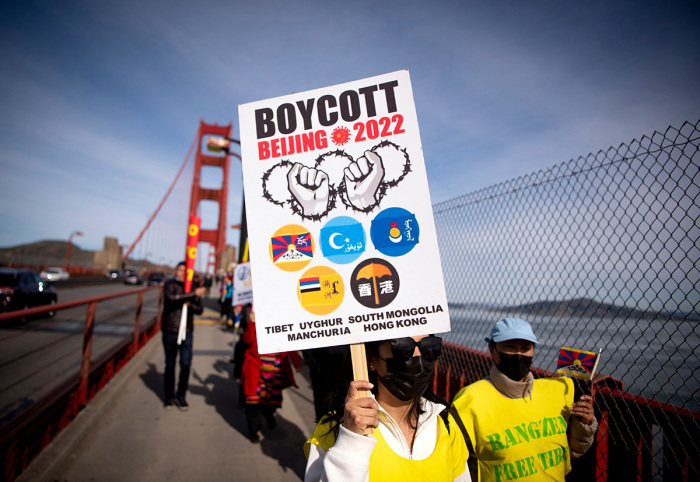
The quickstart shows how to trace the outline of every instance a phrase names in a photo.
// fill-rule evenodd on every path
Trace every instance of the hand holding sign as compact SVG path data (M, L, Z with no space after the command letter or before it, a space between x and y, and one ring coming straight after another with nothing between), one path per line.
M378 427L379 423L378 416L378 405L376 401L368 395L366 396L359 396L360 392L365 391L369 392L373 385L369 382L365 380L356 380L350 383L345 403L343 426L350 431L362 435L373 432L374 428Z
M290 170L287 176L289 191L301 207L303 215L307 217L319 217L328 210L329 196L329 184L328 175L323 171L307 167L299 163L295 163Z
M345 184L349 202L357 209L361 211L366 211L378 203L377 194L382 181L384 177L384 168L380 156L373 152L368 150L365 155L354 161L344 170L345 179Z

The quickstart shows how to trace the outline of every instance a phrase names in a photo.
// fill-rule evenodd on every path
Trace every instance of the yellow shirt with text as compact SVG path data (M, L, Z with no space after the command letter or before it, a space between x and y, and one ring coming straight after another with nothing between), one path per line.
M480 482L525 481L565 481L565 476L571 469L567 433L571 405L574 400L574 387L571 378L555 378L535 379L531 398L506 399L488 380L481 380L460 390L454 398L453 404L464 424L473 446L478 462Z

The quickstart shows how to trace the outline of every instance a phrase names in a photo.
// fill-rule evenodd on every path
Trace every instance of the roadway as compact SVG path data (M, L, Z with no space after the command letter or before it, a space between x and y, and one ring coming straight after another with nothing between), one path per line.
M34 318L25 323L0 324L0 427L33 404L53 388L80 370L86 309L86 305L58 311L54 317ZM136 294L100 302L96 310L91 359L95 359L124 338L130 336L134 332ZM119 282L89 286L56 286L59 303L131 290L135 288ZM151 320L157 312L158 300L158 290L145 292L141 318L142 323Z
M297 375L298 388L285 389L283 406L277 413L277 426L273 431L264 425L262 443L254 444L248 440L244 410L238 404L238 385L232 380L230 359L234 335L218 322L218 313L208 307L202 316L196 318L193 367L188 398L190 409L185 412L176 409L164 410L162 398L162 381L164 361L160 336L153 337L142 349L103 389L29 466L19 477L17 481L121 481L125 480L154 481L278 481L303 480L305 461L302 446L314 427L313 394L304 368ZM215 301L209 300L208 306L215 307Z

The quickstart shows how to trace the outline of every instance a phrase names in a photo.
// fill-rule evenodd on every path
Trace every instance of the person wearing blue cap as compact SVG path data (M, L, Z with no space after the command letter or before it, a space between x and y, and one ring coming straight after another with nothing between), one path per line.
M580 457L591 446L597 426L590 395L583 395L574 403L574 381L565 377L535 379L530 369L537 339L529 322L515 318L506 318L497 322L486 339L493 364L488 377L459 390L453 401L451 413L462 431L469 454L470 473L473 479L481 481L565 481L565 475L571 470L571 460Z

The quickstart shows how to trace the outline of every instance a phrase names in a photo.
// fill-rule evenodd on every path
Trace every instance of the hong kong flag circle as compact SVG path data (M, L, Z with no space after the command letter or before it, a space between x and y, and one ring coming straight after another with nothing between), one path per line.
M398 273L392 264L380 258L372 258L361 262L354 270L350 282L351 291L356 300L365 307L378 309L389 305L396 297L399 291L400 282Z

